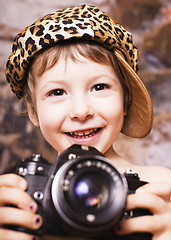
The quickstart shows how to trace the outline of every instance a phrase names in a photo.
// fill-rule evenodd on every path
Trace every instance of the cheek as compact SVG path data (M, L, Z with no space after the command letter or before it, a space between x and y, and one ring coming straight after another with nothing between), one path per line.
M110 101L109 101L105 103L101 104L100 110L103 114L105 118L106 116L106 120L111 121L119 119L123 119L124 115L125 115L124 110L123 104L123 100L120 96L120 98L111 98Z
M61 114L58 113L60 112L55 110L55 109L48 106L39 106L37 113L38 113L38 117L41 131L42 131L42 133L54 130L54 129L58 129L61 121L60 116L61 118Z
M40 129L43 136L46 140L52 147L58 151L58 149L56 149L56 145L59 145L60 143L60 139L59 135L60 131L60 127L61 123L59 118L57 114L56 113L52 115L49 111L45 112L44 112L38 115L39 119Z

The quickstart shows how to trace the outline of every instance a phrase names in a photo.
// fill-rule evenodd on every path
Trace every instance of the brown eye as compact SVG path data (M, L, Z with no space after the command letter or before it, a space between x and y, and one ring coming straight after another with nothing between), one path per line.
M65 91L62 89L56 89L52 90L49 94L49 96L61 96L65 94Z
M106 84L96 84L93 88L93 90L98 91L100 91L108 88L110 87Z

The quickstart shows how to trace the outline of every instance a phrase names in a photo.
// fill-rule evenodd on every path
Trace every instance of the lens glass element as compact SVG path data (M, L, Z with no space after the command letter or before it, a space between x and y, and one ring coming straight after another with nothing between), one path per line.
M100 207L106 202L109 196L109 194L108 187L107 187L105 179L102 176L98 175L95 176L87 173L87 174L77 179L74 190L74 193L76 198L83 207L99 208Z

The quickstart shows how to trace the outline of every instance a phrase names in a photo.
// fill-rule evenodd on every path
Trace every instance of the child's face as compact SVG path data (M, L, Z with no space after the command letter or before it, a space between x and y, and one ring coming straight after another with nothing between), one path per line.
M89 145L95 147L100 151L104 153L110 148L121 129L124 121L123 92L120 82L117 78L112 66L99 64L83 58L81 58L81 62L74 63L70 58L65 62L61 57L57 64L52 67L51 69L44 72L42 76L36 79L36 84L35 93L36 97L37 119L28 108L28 111L31 119L35 125L39 126L45 138L57 151L61 152L73 144Z

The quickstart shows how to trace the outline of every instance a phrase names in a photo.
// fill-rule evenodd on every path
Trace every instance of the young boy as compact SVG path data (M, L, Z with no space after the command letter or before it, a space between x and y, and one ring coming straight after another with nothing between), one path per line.
M144 208L150 210L153 215L134 218L123 220L112 230L120 235L138 232L148 232L153 234L152 240L166 240L171 239L171 205L170 201L171 191L171 174L170 170L162 167L152 166L147 167L134 165L119 156L111 146L120 132L132 137L144 137L150 132L152 124L152 106L149 94L137 74L138 67L137 62L137 50L133 44L131 34L105 14L95 7L84 5L55 12L45 16L18 34L14 42L12 53L7 62L6 76L14 93L26 103L28 115L33 124L41 129L43 136L60 154L73 144L88 145L96 148L112 161L122 173L128 168L137 173L141 180L149 182L127 198L127 210L138 208ZM42 223L41 217L36 214L37 204L25 191L27 187L27 182L19 176L14 174L5 174L0 176L0 239L5 240L19 239L26 240L36 239L36 237L22 232L16 232L2 227L6 224L18 225L32 229L38 229ZM11 205L17 206L17 208L11 207Z

